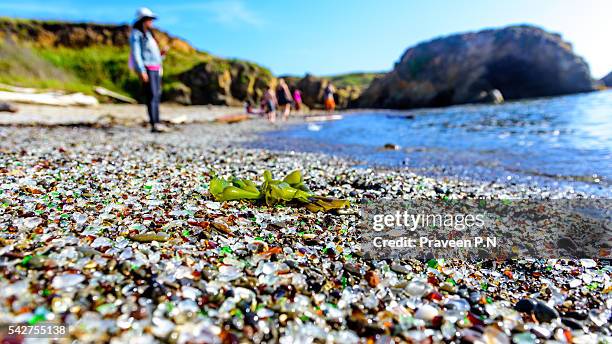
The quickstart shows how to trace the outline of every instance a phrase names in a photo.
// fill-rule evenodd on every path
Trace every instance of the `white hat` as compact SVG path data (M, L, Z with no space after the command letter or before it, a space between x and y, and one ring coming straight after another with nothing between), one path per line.
M149 18L156 19L157 17L157 15L152 12L149 8L143 7L141 8L139 8L136 13L136 20L134 21L139 21L144 18Z

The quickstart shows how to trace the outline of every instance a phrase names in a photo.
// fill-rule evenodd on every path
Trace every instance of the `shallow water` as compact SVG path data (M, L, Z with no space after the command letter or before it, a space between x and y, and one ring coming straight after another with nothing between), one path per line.
M331 153L363 161L367 166L382 165L406 168L433 176L450 176L482 181L535 184L556 189L571 189L608 197L612 194L609 187L612 176L612 90L592 93L508 103L500 105L473 105L406 111L361 112L349 115L338 121L296 125L285 130L268 133L255 145L260 147ZM381 149L387 143L399 145L401 149L393 151Z

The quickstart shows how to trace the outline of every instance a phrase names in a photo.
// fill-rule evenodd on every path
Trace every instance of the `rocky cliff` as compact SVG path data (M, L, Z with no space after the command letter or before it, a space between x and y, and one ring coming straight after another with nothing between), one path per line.
M612 72L611 72L605 76L605 77L601 79L601 81L604 85L608 87L612 87Z
M73 23L54 21L25 20L5 18L0 18L0 37L4 40L9 39L15 42L28 42L35 43L40 47L62 47L78 49L102 45L120 47L128 46L130 29L129 25L110 25L90 23ZM169 47L173 50L185 53L194 53L195 49L188 43L180 38L174 37L162 31L155 30L155 36L160 45Z
M113 25L0 18L0 82L22 86L61 89L93 94L93 87L99 85L142 100L141 87L136 75L128 69L129 39L130 27L126 25ZM241 106L246 99L257 103L267 87L276 85L276 79L269 70L254 63L235 59L225 59L197 50L186 41L156 29L155 36L161 46L170 47L170 51L164 63L163 100L187 104L208 104ZM354 106L356 100L373 78L380 77L379 73L352 73L329 77L319 77L308 75L301 77L287 77L290 88L301 88L306 106L313 108L322 108L323 90L329 82L333 82L337 89L336 98L338 109Z
M135 74L128 69L129 40L130 27L126 25L109 25L89 23L74 23L0 18L0 56L12 56L10 60L0 61L0 82L24 86L60 88L92 94L94 85L100 85L142 100L140 84ZM155 36L161 46L170 47L170 51L164 63L164 100L188 104L209 104L240 105L244 100L259 98L268 83L274 81L271 72L265 68L250 62L220 58L198 50L185 41L162 31L156 30ZM34 72L41 69L45 72Z
M512 26L501 29L492 29L471 33L459 34L433 40L408 49L396 64L394 69L384 77L374 81L363 93L356 104L361 107L392 108L405 108L443 106L491 100L499 100L499 92L506 99L516 99L556 95L592 91L595 87L587 63L573 52L572 47L559 36L531 26Z
M364 89L368 87L372 80L382 76L380 73L351 73L328 77L318 77L307 73L304 77L288 76L284 77L291 89L299 89L302 93L303 102L310 108L317 109L323 108L323 97L324 91L328 84L332 83L336 89L335 99L338 108L343 109L354 107L356 106L356 102Z
M275 84L275 79L269 71L252 63L236 60L228 61L209 61L200 63L193 68L181 74L179 78L184 84L189 86L191 90L190 104L203 104L226 105L241 106L245 99L255 103L261 98L267 87Z

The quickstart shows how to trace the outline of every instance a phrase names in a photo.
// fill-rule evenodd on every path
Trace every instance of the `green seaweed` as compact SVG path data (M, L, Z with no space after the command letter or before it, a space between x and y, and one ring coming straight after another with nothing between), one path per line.
M298 170L291 172L281 180L274 180L271 171L266 170L263 174L264 181L259 187L253 182L247 179L231 178L227 180L221 178L215 177L210 181L209 191L217 201L245 200L263 200L267 206L283 205L289 203L296 203L304 206L311 211L315 212L322 211L326 212L337 209L348 207L350 204L348 200L344 200L314 195L305 184L303 178L302 173Z
M323 211L325 212L336 209L340 209L348 207L351 203L347 200L337 199L333 198L317 196L312 196L310 203L306 204L306 208L313 212Z
M254 183L248 180L234 178L230 181L214 177L210 184L209 190L217 200L224 201L246 199L256 199L260 198L260 193Z

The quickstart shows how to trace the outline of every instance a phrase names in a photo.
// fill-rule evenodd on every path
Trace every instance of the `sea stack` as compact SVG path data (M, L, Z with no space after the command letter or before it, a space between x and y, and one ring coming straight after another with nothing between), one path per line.
M453 35L429 41L408 49L396 64L394 69L383 77L375 81L364 91L358 102L360 107L404 109L405 108L445 106L468 103L477 103L500 97L490 97L491 94L499 95L507 100L559 95L593 91L597 85L591 76L588 64L573 52L572 46L558 35L533 26L522 25Z
M612 72L611 72L605 76L605 77L601 79L601 82L607 87L612 87Z

